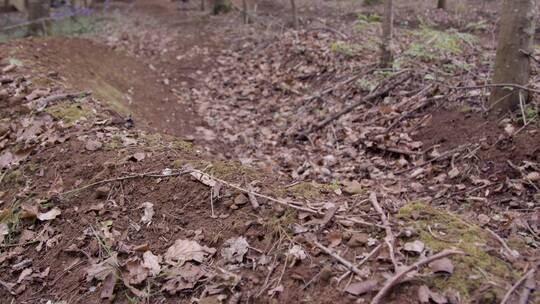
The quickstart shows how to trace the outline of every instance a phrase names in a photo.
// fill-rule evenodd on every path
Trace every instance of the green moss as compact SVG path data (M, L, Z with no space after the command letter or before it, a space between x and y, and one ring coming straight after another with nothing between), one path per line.
M93 116L92 110L88 107L80 103L68 102L62 102L47 108L46 112L56 119L63 121L65 126L70 126L82 119L86 119Z
M325 195L324 193L330 192L340 188L339 183L335 182L331 184L320 184L313 182L301 182L299 183L287 188L280 188L272 192L279 197L293 197L299 199L308 199L308 200L320 198Z
M105 147L109 150L114 150L118 149L122 147L122 137L116 134L111 137L111 138L107 143L106 141Z
M464 251L466 255L453 256L455 271L449 278L436 277L429 283L433 286L443 291L450 287L456 289L466 298L485 281L484 275L488 275L488 279L502 284L517 278L519 274L514 272L500 259L485 252L485 248L491 237L486 231L475 225L468 223L455 215L421 203L409 203L402 207L396 217L403 222L405 226L415 228L419 235L419 239L429 248L436 252L453 247ZM444 237L435 237L429 230L431 229L439 233L444 233Z
M141 137L145 142L148 147L155 150L167 150L171 149L179 151L189 152L193 152L194 146L192 143L173 136L166 135L157 133L150 134L142 134Z
M287 208L284 213L280 216L274 216L269 219L265 224L265 226L273 235L280 236L284 234L288 234L289 229L289 225L297 222L297 211L291 208Z
M85 82L85 86L89 88L93 93L95 95L107 103L111 109L125 116L134 114L124 104L124 94L118 89L96 75L96 79L90 79Z
M13 170L5 175L3 181L3 182L7 184L10 183L22 183L23 181L23 174L21 170Z

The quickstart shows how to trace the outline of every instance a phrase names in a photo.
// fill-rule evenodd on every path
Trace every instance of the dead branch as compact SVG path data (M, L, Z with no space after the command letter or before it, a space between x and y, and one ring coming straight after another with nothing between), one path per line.
M257 197L262 198L275 203L301 211L307 212L313 214L324 216L324 213L314 209L297 205L262 194L246 189L226 181L210 175L202 171L194 169L189 169L188 172L196 172L223 184L247 194L251 193L253 195ZM349 221L358 224L371 227L384 228L384 226L377 224L368 222L354 218L350 218L345 216L336 215L335 218L344 221Z
M113 182L145 177L152 177L156 178L171 177L177 176L189 173L189 171L181 170L181 171L170 173L172 174L161 174L161 171L148 172L120 177L102 180L77 188L61 193L60 192L60 196L68 195L96 186Z
M507 244L503 238L502 238L496 233L490 229L488 228L486 228L486 232L487 231L495 238L499 241L508 254L514 258L518 258L520 256L518 252L516 250L512 250Z
M377 197L375 192L371 192L369 198L374 208L379 214L381 218L382 223L385 229L386 233L385 239L384 239L389 251L390 257L394 266L394 271L398 270L397 260L396 262L394 247L395 242L395 238L393 234L389 220L384 211L378 202Z
M309 135L320 130L324 128L335 120L339 119L342 116L351 112L359 106L365 103L370 102L383 96L387 95L389 91L393 90L396 87L412 76L412 74L407 72L404 77L394 77L392 81L384 88L374 92L359 100L348 106L341 111L329 117L318 124L309 128L307 131L301 132L295 137L300 140L306 140Z
M372 300L370 304L379 304L389 291L393 287L399 283L403 278L406 274L424 265L436 260L446 257L450 255L459 254L465 254L464 252L456 250L445 250L441 252L432 256L423 258L411 265L403 268L392 277L388 279L384 285L375 296Z
M489 88L497 88L506 87L519 89L538 94L540 94L540 90L536 90L522 85L517 84L505 83L497 83L493 84L487 84L474 86L452 87L453 86L448 87L449 89L456 90L471 90Z
M351 271L360 276L362 275L362 272L354 265L353 264L342 257L333 252L332 250L328 248L316 241L312 243L319 248L324 252L332 257L337 261L346 267Z
M91 93L86 91L82 91L82 92L69 93L59 94L54 95L38 99L34 101L33 102L38 105L38 109L42 109L48 106L49 103L52 103L60 100L79 97L85 97L91 94Z
M526 273L508 290L500 304L506 304L508 301L510 297L517 288L530 277L534 277L536 271L540 265L540 263L538 262Z
M466 144L461 146L460 146L455 149L449 150L434 158L423 162L419 164L406 169L405 169L395 172L395 174L400 174L405 173L424 166L439 160L445 159L452 156L455 153L460 152L471 145L467 144Z

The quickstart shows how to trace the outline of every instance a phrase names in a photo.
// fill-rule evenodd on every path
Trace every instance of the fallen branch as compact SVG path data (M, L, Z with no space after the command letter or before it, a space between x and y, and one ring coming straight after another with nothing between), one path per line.
M446 250L436 254L419 260L413 264L409 266L403 268L392 277L388 279L384 285L375 296L372 300L370 304L379 304L389 291L393 287L399 283L403 278L406 274L424 265L436 260L446 257L450 255L459 254L464 254L464 252L456 250Z
M535 274L537 269L540 265L538 262L526 273L508 290L500 304L506 304L508 301L510 297L517 288L531 276L534 277Z
M379 213L381 220L386 232L386 235L384 239L389 251L389 254L392 261L394 267L394 271L398 271L398 267L396 259L394 250L395 238L393 234L389 220L384 211L378 202L377 197L375 192L371 192L369 199L375 210Z
M324 216L324 213L314 209L297 205L262 194L246 189L226 181L210 175L202 171L195 169L188 169L189 172L196 172L223 184L247 194L251 194L257 197L262 198L275 203L301 211L322 216ZM335 218L345 221L349 221L358 224L366 226L373 227L384 228L384 226L377 224L364 221L354 218L350 218L343 216L336 215Z
M43 109L48 106L49 103L52 103L60 100L79 97L85 97L91 94L92 93L85 91L81 91L83 92L67 93L54 95L38 99L34 101L33 102L38 105L38 109Z
M440 155L432 159L423 162L419 164L406 169L405 169L395 172L395 174L400 174L405 173L424 166L433 162L440 160L445 159L451 156L455 153L460 152L466 148L470 146L471 145L466 144L458 147L454 149L447 151Z
M108 179L103 180L88 184L82 187L73 189L59 194L60 196L67 195L74 193L96 186L113 182L145 177L161 178L166 177L170 177L182 175L188 173L188 171L182 170L181 171L170 173L172 174L161 174L161 171L148 172L120 177Z
M300 140L306 140L309 135L320 130L324 128L335 120L339 119L340 117L353 111L354 109L363 104L372 101L388 94L388 92L392 90L399 85L412 76L412 73L406 73L404 77L395 77L392 82L384 88L372 93L348 106L341 111L329 117L318 124L308 129L307 131L298 133L296 138Z
M503 239L496 233L490 229L488 228L486 228L486 232L487 231L495 238L500 242L503 247L508 253L508 254L514 258L517 258L521 255L516 250L512 250L507 244L504 239Z
M337 261L346 267L351 271L360 276L362 276L362 273L357 267L347 260L333 252L332 250L328 248L316 241L312 243L319 248L324 252L332 257Z
M540 94L540 90L536 90L522 85L517 84L505 83L499 83L497 84L488 84L473 86L454 87L450 86L448 87L449 89L458 90L470 90L488 88L497 88L506 87L519 89L524 90L535 93Z

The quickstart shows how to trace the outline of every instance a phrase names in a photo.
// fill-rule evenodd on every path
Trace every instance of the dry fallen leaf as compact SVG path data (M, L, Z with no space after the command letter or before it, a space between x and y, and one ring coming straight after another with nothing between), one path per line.
M329 247L334 248L340 245L342 241L342 235L340 231L331 231L327 236L327 238L329 242Z
M195 241L179 239L170 247L169 247L164 256L165 262L171 265L177 265L181 266L188 261L195 261L201 263L208 257L212 255L216 252L216 249L200 245Z
M143 266L148 269L151 275L155 277L156 276L160 273L161 269L160 265L161 257L159 256L154 255L151 251L145 251L143 255Z
M175 267L165 274L167 280L162 289L173 295L179 292L182 292L187 290L191 290L195 287L198 282L209 274L201 267L191 263L187 263L181 267Z
M0 244L3 243L5 236L9 234L9 228L7 224L5 223L0 223Z
M100 297L101 299L112 300L114 297L114 289L117 281L117 277L115 273L111 272L109 273L108 273L104 280L101 288Z
M417 254L419 254L423 252L425 247L424 243L422 241L416 240L412 242L405 243L403 247L403 250Z
M343 181L342 183L345 187L343 188L343 192L344 192L351 195L360 194L364 192L365 192L365 190L361 184L358 181L354 180L352 181Z
M94 279L98 279L96 280L102 281L111 273L115 273L118 266L117 254L113 253L109 258L101 262L102 263L93 264L86 269L87 274L86 278L88 283Z
M143 264L139 258L132 258L125 263L124 266L125 271L122 272L122 277L125 282L130 285L136 285L141 283L148 277L150 273L149 269L143 266Z
M41 221L48 221L53 220L58 216L61 214L61 210L58 208L56 207L45 213L41 213L36 217Z
M141 222L148 225L151 223L154 213L153 204L149 202L144 202L141 206L141 208L144 208L144 213L141 219Z
M437 304L444 304L448 303L446 297L436 292L431 291L428 286L424 285L423 285L418 288L418 298L420 303L430 303L430 300Z
M452 274L454 269L454 267L452 261L448 258L442 258L429 263L429 266L434 273L441 273Z
M225 241L223 249L221 250L221 254L224 258L227 263L240 263L244 260L244 256L248 251L249 245L245 237L240 236L240 237L228 239L229 240Z
M98 141L94 140L88 140L85 145L85 149L89 151L95 151L101 148L102 147L102 143Z
M373 279L369 279L369 280L358 282L353 283L348 286L345 290L345 292L351 294L355 296L359 296L364 294L370 292L377 290L378 284L377 280Z
M307 254L306 253L302 248L302 247L298 245L294 245L293 247L289 249L288 254L290 256L296 261L300 261L305 259L307 258Z

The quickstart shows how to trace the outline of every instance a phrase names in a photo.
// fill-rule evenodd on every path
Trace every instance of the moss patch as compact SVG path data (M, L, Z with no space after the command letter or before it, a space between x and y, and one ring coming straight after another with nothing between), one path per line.
M172 149L187 152L193 152L194 146L192 143L173 136L166 135L162 134L155 133L151 134L143 134L142 137L148 147L155 150L162 150L167 149L165 150Z
M299 199L314 199L321 198L324 194L334 190L340 186L336 184L320 184L313 182L301 182L299 183L287 188L281 188L274 191L275 195L279 197L293 197Z
M403 206L397 214L397 218L404 222L405 226L415 228L419 235L419 239L428 247L436 252L453 247L460 249L467 254L453 257L455 269L453 274L449 278L435 277L429 284L443 291L449 288L454 288L466 298L484 282L488 280L500 283L504 286L503 282L508 282L517 279L520 274L514 272L499 258L486 253L486 246L491 239L490 235L478 226L468 223L454 214L439 210L421 203L410 203ZM482 299L481 303L491 303L488 297L501 297L502 290L484 291L483 296L488 298ZM430 230L438 236L433 235Z
M63 121L65 126L70 126L81 119L85 119L89 118L93 116L92 110L88 107L80 103L66 102L62 102L47 108L46 111L47 113L56 119Z

